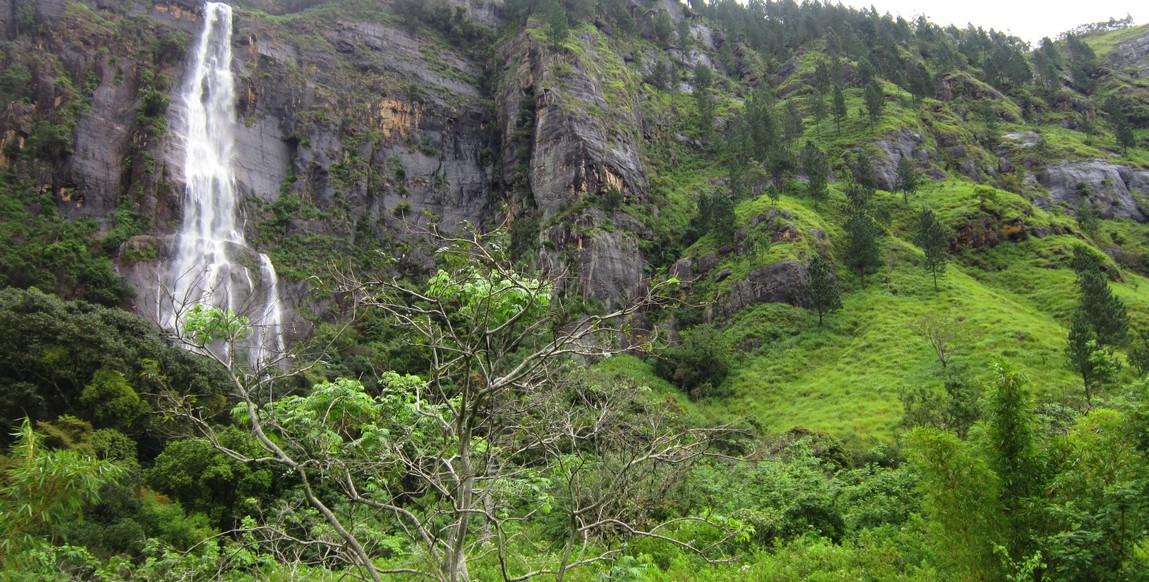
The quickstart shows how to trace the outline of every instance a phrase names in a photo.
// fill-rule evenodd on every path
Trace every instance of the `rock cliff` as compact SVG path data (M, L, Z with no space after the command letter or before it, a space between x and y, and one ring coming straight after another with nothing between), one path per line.
M599 32L583 32L556 48L542 41L538 30L527 29L504 45L501 52L502 71L497 99L502 137L502 180L513 188L526 173L527 207L535 207L546 227L541 234L552 250L541 250L540 264L551 271L563 272L588 296L615 306L645 286L643 262L637 242L646 229L641 222L621 212L604 212L589 205L618 206L625 202L642 205L647 202L647 181L640 153L643 121L631 73Z
M240 114L234 170L244 201L246 240L275 259L296 309L307 303L308 276L333 259L367 265L381 252L402 259L396 269L426 270L432 260L412 243L412 232L432 221L449 230L468 223L486 229L508 227L519 257L563 278L565 288L589 300L616 306L644 288L653 263L666 267L683 258L700 272L725 272L721 286L708 288L715 319L760 302L801 303L801 263L812 252L834 253L825 225L803 215L781 239L744 220L732 245L720 248L681 236L700 192L720 192L724 185L721 140L755 83L773 82L781 98L795 97L810 129L814 68L802 55L767 63L742 39L731 38L696 11L674 1L616 3L623 15L592 14L557 40L538 16L507 28L508 10L499 0L445 0L439 3L237 0L234 49ZM30 179L71 219L93 219L106 233L127 213L144 224L124 236L118 262L146 305L179 222L183 177L180 126L186 57L202 18L200 2L192 0L0 0L0 29L9 41L0 51L7 72L0 81L0 165ZM932 179L962 176L1022 192L1042 206L1075 209L1088 199L1106 217L1146 221L1149 172L1128 163L1111 162L1099 148L1056 156L1038 128L1019 130L1026 122L1023 107L969 70L937 75L931 94L914 101L886 80L887 111L896 124L870 124L850 110L845 135L866 135L832 153L833 176L844 176L846 152L870 152L883 189L893 189L898 158L906 157ZM699 139L690 71L697 64L716 69L714 140ZM1133 74L1145 67L1145 38L1124 41L1107 56L1111 65ZM1052 100L1069 131L1098 111L1067 89ZM863 72L855 62L843 62L839 79L857 107ZM730 260L750 253L753 244L794 245L731 270ZM671 178L681 160L716 165ZM658 30L659 15L666 15L674 30ZM988 230L973 224L972 241Z
M244 197L248 240L270 251L289 279L326 258L392 245L415 225L432 220L451 230L464 223L492 226L531 212L542 222L535 240L546 240L538 264L572 275L567 281L587 297L615 304L644 285L644 263L638 248L647 226L624 213L590 208L606 197L641 206L649 201L641 146L643 117L634 87L641 84L599 31L583 31L559 48L545 43L538 28L522 30L489 53L502 8L499 2L472 0L456 4L474 42L462 43L406 15L355 14L321 2L241 3L234 27L239 120L234 174ZM31 75L39 90L25 110L12 106L2 129L5 145L18 149L35 131L33 120L55 110L68 142L40 173L69 217L93 217L109 227L116 211L125 207L146 217L149 231L132 240L130 256L121 266L143 298L155 295L153 280L179 219L183 151L179 134L185 56L201 19L201 3L185 0L118 3L6 0L2 10L10 37L56 68L34 67ZM84 86L64 95L59 87L64 76ZM32 30L23 30L10 16L24 14ZM134 27L147 33L131 41L123 36ZM150 98L161 102L144 116ZM148 59L170 44L163 58Z
M1123 218L1146 222L1146 197L1149 193L1149 170L1139 170L1127 165L1115 164L1101 160L1051 164L1039 175L1039 181L1049 192L1049 202L1062 205L1073 210L1088 202L1095 205L1104 218ZM1038 204L1049 206L1044 199L1038 199Z

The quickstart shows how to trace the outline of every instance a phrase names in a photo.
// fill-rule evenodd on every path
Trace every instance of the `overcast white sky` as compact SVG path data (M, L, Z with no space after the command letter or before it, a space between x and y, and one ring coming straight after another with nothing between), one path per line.
M952 23L962 28L968 23L988 29L1005 30L1035 45L1044 36L1055 38L1057 34L1085 23L1105 21L1112 17L1119 19L1131 14L1136 24L1149 23L1149 2L1137 0L945 0L930 2L907 0L841 0L843 4L860 8L874 7L881 13L899 14L909 20L924 13L929 20L944 26Z

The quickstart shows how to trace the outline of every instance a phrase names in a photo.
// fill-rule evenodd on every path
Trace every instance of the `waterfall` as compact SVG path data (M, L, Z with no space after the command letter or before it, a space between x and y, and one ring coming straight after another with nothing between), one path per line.
M177 254L171 263L167 283L160 288L170 296L160 301L160 320L165 326L173 329L181 326L180 318L193 304L205 303L248 317L254 333L245 343L250 367L257 368L283 352L281 310L274 267L267 255L255 253L245 242L240 220L235 179L231 166L236 125L235 94L231 47L232 9L228 4L206 2L203 29L197 44L187 83L183 90L185 159L184 166L185 186L182 227L178 235Z

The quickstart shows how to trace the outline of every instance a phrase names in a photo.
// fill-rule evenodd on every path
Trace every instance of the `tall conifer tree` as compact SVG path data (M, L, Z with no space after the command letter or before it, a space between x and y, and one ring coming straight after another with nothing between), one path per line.
M914 242L923 250L925 257L924 266L933 276L935 292L938 290L937 280L939 275L945 272L947 259L945 253L948 242L948 231L939 221L933 211L924 207L918 218L915 231Z
M834 264L815 254L807 266L806 289L807 302L810 308L818 314L819 327L822 327L824 316L842 308L839 284L836 277Z

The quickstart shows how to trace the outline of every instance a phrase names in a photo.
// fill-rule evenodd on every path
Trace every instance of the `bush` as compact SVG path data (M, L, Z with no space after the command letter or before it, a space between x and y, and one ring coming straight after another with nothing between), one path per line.
M682 333L683 339L681 344L667 348L657 358L654 365L654 372L688 394L691 399L725 395L719 388L729 373L728 351L720 334L711 325L701 325Z

